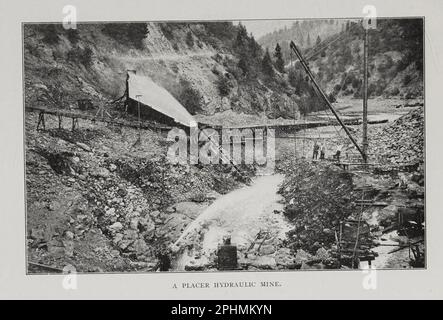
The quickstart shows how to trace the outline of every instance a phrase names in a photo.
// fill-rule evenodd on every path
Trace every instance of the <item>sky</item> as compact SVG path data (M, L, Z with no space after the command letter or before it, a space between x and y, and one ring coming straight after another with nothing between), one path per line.
M248 32L253 34L256 39L257 39L266 34L285 27L285 26L290 27L295 20L248 20L244 21L239 21L247 28Z

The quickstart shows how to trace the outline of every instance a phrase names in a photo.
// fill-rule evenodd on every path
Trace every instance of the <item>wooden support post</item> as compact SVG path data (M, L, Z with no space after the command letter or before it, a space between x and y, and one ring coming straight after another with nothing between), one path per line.
M62 129L62 115L58 115L58 126L59 130Z
M72 121L72 131L74 131L77 127L78 129L78 118L74 118L73 116Z
M40 124L41 126L42 124L43 130L46 130L45 125L45 120L44 113L42 110L39 114L39 116L37 126L37 132L40 128Z
M367 133L368 115L368 50L369 36L369 32L368 28L365 28L364 39L364 64L363 87L363 143L362 149L363 153L363 160L366 164L368 160L368 137Z
M137 100L138 114L138 120L139 124L138 133L138 140L137 140L140 145L142 144L141 137L141 118L140 101L140 97L143 95L136 95Z

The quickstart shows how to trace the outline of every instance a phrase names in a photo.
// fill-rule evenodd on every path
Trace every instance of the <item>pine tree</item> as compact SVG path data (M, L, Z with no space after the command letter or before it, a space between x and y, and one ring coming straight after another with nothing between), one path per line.
M306 46L309 47L311 46L311 41L309 33L308 33L306 41Z
M319 35L318 34L316 41L316 45L319 45L321 43L321 39Z
M240 51L246 49L246 47L248 43L248 36L247 32L246 27L241 24L239 24L238 27L237 37L236 37L234 46L235 46L236 49Z
M266 51L262 61L262 70L264 74L270 77L273 77L274 75L274 70L272 65L272 61L268 49L266 49Z
M277 70L282 73L284 72L284 61L282 55L281 47L280 47L279 43L277 43L274 54L275 60L276 58L275 65Z
M188 31L186 37L186 42L188 46L188 47L192 47L194 46L194 42L193 38L192 33L191 31Z
M256 59L261 57L262 51L261 46L256 42L255 38L251 35L249 39L249 44L248 48L251 56L251 58Z
M243 75L247 76L248 75L250 71L250 67L249 58L247 52L240 52L239 55L240 55L238 63L238 67L242 70L243 74Z
M304 47L304 43L305 45L304 40L303 36L302 35L299 39L299 43L300 47Z

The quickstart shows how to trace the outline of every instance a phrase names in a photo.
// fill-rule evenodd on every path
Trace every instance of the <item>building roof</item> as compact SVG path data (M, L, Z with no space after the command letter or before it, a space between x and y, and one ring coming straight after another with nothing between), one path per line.
M193 116L164 88L154 83L149 77L137 75L133 72L128 72L128 92L129 98L138 101L142 104L148 106L153 109L168 116L177 122L188 127L193 127L197 126L197 122Z

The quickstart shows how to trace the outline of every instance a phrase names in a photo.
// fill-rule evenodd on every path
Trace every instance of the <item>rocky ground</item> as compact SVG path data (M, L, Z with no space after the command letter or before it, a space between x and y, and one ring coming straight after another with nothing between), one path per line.
M339 222L345 219L357 219L361 216L370 229L369 240L374 251L385 255L382 260L386 263L377 263L378 267L400 268L409 267L409 259L402 254L408 250L390 256L389 252L393 247L388 250L379 250L379 245L384 243L402 245L422 239L424 233L416 230L417 224L412 224L413 230L397 225L399 211L406 214L408 220L421 222L424 212L425 183L424 178L424 126L423 107L418 107L391 123L369 127L371 152L376 154L380 162L376 168L367 170L356 168L350 171L344 171L328 161L314 163L294 158L293 154L283 154L277 168L287 176L280 189L285 201L284 213L295 226L289 233L289 247L294 255L303 255L305 259L305 266L337 267L337 260L335 254L337 250L335 233L338 229ZM386 205L368 206L363 207L355 203L361 199L377 202ZM317 254L318 249L325 254L325 259L318 259ZM425 251L424 245L420 245L420 251Z
M173 268L189 270L208 270L215 267L214 252L223 235L231 228L239 247L239 267L245 269L287 269L338 268L335 232L340 221L350 218L357 219L361 216L370 229L368 239L373 250L384 256L381 267L409 267L409 259L403 255L391 255L378 244L384 243L404 244L411 240L419 240L421 236L416 234L409 238L396 229L397 214L405 208L415 207L413 216L422 215L424 210L424 174L423 107L418 107L393 122L369 126L370 148L383 159L377 169L344 171L328 161L314 163L294 158L291 141L287 139L277 140L291 145L286 152L277 153L277 171L286 175L282 184L249 204L240 197L236 200L240 211L229 220L225 212L236 213L234 209L219 208L216 199L234 190L241 195L243 183L231 166L204 166L172 165L164 158L168 145L160 133L144 130L141 144L133 146L137 139L137 130L81 121L79 129L72 132L68 121L60 131L56 118L47 118L47 131L36 131L37 113L26 113L26 166L28 261L61 269L68 264L74 265L79 272L144 271L158 270L163 252L171 245L184 238L193 224L200 225L184 253L173 261ZM283 200L270 199L270 208L253 208L253 216L244 221L240 219L253 207L278 189ZM355 202L362 199L373 200L387 205L361 207ZM285 225L289 233L270 236L273 232L261 230L265 226L283 230ZM199 223L216 206L218 213L204 223ZM328 156L337 142L332 135L327 142L332 146ZM254 170L244 167L248 176L252 176ZM354 133L358 135L360 128L354 127ZM297 149L299 154L302 147L299 142ZM233 201L219 201L227 205ZM306 154L311 154L308 144ZM394 166L405 163L409 166Z
M396 164L404 164L424 163L424 111L422 106L397 119L390 126L382 127L374 127L369 133L375 143L370 144L370 152L383 155L379 158L387 163Z
M167 145L159 134L146 130L142 132L142 145L133 146L137 139L137 130L81 121L79 130L72 133L66 120L64 129L59 130L56 118L46 118L46 131L36 131L37 113L26 113L26 166L28 261L62 269L67 264L73 264L79 272L107 271L155 270L158 266L158 257L166 245L176 240L187 225L218 196L243 184L230 166L199 167L184 165L171 165L165 158Z

